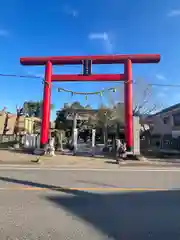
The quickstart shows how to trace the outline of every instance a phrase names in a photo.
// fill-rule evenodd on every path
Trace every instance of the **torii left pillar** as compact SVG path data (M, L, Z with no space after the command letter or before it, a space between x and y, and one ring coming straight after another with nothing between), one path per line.
M41 145L42 149L47 143L49 138L49 133L50 115L50 111L51 99L51 95L52 77L52 65L51 61L49 61L46 63L45 72L45 81L44 85L43 100L43 110L42 108L43 115L41 127Z

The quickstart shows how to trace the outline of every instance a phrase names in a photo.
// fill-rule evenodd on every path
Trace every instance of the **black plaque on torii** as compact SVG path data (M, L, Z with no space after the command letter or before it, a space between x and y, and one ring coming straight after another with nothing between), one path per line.
M88 60L83 60L82 63L82 72L84 76L88 76L92 74L92 60L90 60L86 59Z

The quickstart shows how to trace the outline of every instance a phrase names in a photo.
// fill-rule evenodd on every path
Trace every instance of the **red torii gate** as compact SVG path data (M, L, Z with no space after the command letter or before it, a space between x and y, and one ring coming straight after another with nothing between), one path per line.
M160 60L160 54L131 54L129 55L111 55L89 56L69 56L47 57L24 57L20 58L20 63L23 65L45 65L45 81L44 85L43 106L43 110L41 130L41 138L40 142L42 147L48 142L49 131L50 113L51 91L51 86L52 82L63 81L67 82L68 81L76 82L77 81L124 81L124 92L125 114L125 137L127 145L127 150L132 152L133 142L133 117L132 94L132 63L158 63ZM53 74L52 69L53 65L68 65L83 64L84 61L88 61L90 60L92 64L124 64L124 74L92 74L88 75L78 74L70 74L62 75Z

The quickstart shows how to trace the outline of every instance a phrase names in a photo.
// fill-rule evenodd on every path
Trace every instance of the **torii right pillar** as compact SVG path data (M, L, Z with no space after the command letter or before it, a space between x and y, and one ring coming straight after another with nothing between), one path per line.
M128 60L124 63L124 71L126 79L124 82L124 94L125 112L125 137L126 141L127 149L128 152L132 152L133 146L133 105L132 90L133 92L132 85L132 62L130 59L126 59Z

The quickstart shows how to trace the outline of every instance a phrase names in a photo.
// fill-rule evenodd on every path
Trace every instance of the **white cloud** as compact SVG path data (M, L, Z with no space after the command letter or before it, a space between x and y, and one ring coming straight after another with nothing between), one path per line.
M109 38L107 33L105 32L103 33L90 33L89 35L89 39L92 40L102 40L107 41L108 39Z
M5 37L9 36L9 31L8 31L4 29L0 29L0 37Z
M171 10L168 14L168 17L173 17L180 16L180 9L173 9L175 10Z
M98 32L96 33L90 33L88 37L90 40L99 40L104 42L104 45L106 49L106 51L111 53L113 50L113 45L108 33L106 32L104 32L100 33L102 32Z
M79 13L77 9L75 9L68 5L67 5L63 7L63 10L66 14L71 16L75 18L78 17Z
M156 74L156 78L162 81L168 80L167 79L164 75L160 74Z

